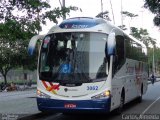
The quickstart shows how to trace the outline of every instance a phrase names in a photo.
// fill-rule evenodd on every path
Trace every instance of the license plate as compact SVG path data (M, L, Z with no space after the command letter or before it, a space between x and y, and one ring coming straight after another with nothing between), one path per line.
M66 108L76 108L76 104L68 103L63 106Z

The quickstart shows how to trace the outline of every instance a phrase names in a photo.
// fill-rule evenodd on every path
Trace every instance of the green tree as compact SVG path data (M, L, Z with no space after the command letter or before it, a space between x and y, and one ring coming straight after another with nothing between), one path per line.
M39 33L37 32L41 30L41 24L46 24L46 20L50 19L48 20L55 22L53 23L58 23L57 18L60 18L66 15L67 14L69 14L70 10L75 10L75 7L72 6L68 7L57 7L53 9L51 9L51 7L47 1L49 0L1 0L0 5L0 21L2 22L10 20L14 20L17 21L23 25L23 29L31 31L33 33Z
M126 26L125 25L124 25L117 26L123 30L127 30Z
M34 60L38 57L29 58L27 53L27 49L29 41L29 40L33 35L37 34L42 30L41 26L42 24L46 24L46 20L49 20L55 22L53 23L58 23L57 19L69 14L70 10L74 10L74 7L71 6L67 8L65 7L57 7L53 9L50 8L52 7L48 4L47 0L1 0L0 5L0 44L1 42L0 49L0 71L3 76L5 80L6 85L7 83L6 75L12 68L21 67L29 69L35 69L37 60Z
M122 11L122 15L124 15L129 18L130 18L129 23L129 28L132 26L130 25L132 20L134 20L132 19L138 16L139 15L131 13L127 11ZM125 26L121 26L122 29L125 29Z
M109 17L109 12L107 11L103 12L101 12L97 15L96 16L96 17L105 19L109 21L111 21L111 19Z
M18 22L11 20L9 20L4 23L0 23L0 32L1 30L0 37L0 71L4 78L4 81L6 85L7 83L7 77L6 79L7 74L12 68L16 68L21 66L25 64L22 63L28 64L28 66L30 69L32 65L32 69L34 68L35 70L35 61L36 57L33 59L29 59L27 52L27 49L28 39L26 39L30 37L34 34L28 31L21 31L24 29L21 29L21 24L18 23Z
M156 73L160 72L160 48L155 47L154 49L154 53L155 67L155 71ZM150 69L153 70L152 66L153 60L153 48L149 48L148 51L148 62L150 66Z
M155 25L160 27L160 1L158 0L145 0L145 2L144 7L148 9L154 14L155 14L155 16L153 20L153 21Z
M147 30L148 29L139 28L141 29L139 29L135 27L131 27L130 30L131 28L131 33L130 34L134 37L138 39L144 43L148 48L150 44L151 45L155 45L156 44L156 40L149 36L149 34Z
M143 42L145 44L147 48L148 58L148 63L151 70L152 70L153 57L153 53L155 57L155 62L156 66L159 66L160 68L160 63L159 65L160 61L159 62L160 58L160 49L156 47L156 40L154 38L150 37L149 33L148 33L147 29L144 29L140 28L140 29L133 27L131 27L131 35L136 38ZM153 51L153 46L154 48L154 54ZM159 71L159 69L156 70Z
M126 17L130 17L132 19L135 17L139 16L136 14L131 13L127 11L122 11L122 14L128 16Z

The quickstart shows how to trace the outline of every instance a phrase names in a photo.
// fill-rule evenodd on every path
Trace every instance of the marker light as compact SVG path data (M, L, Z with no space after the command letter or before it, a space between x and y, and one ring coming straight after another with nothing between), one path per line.
M37 90L37 97L44 98L52 98L50 96L44 93L39 90Z
M39 90L37 90L37 95L41 95L41 91Z

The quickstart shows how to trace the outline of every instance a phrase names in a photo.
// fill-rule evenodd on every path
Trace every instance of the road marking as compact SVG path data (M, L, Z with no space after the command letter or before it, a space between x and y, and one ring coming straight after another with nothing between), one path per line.
M160 97L158 98L151 104L140 114L143 115L152 107L153 103L154 104L160 99Z

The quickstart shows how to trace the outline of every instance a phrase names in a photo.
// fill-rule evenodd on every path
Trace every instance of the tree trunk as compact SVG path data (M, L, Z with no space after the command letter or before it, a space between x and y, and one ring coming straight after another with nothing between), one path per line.
M6 86L7 84L7 75L5 75L7 74L3 75L4 79L4 82Z

